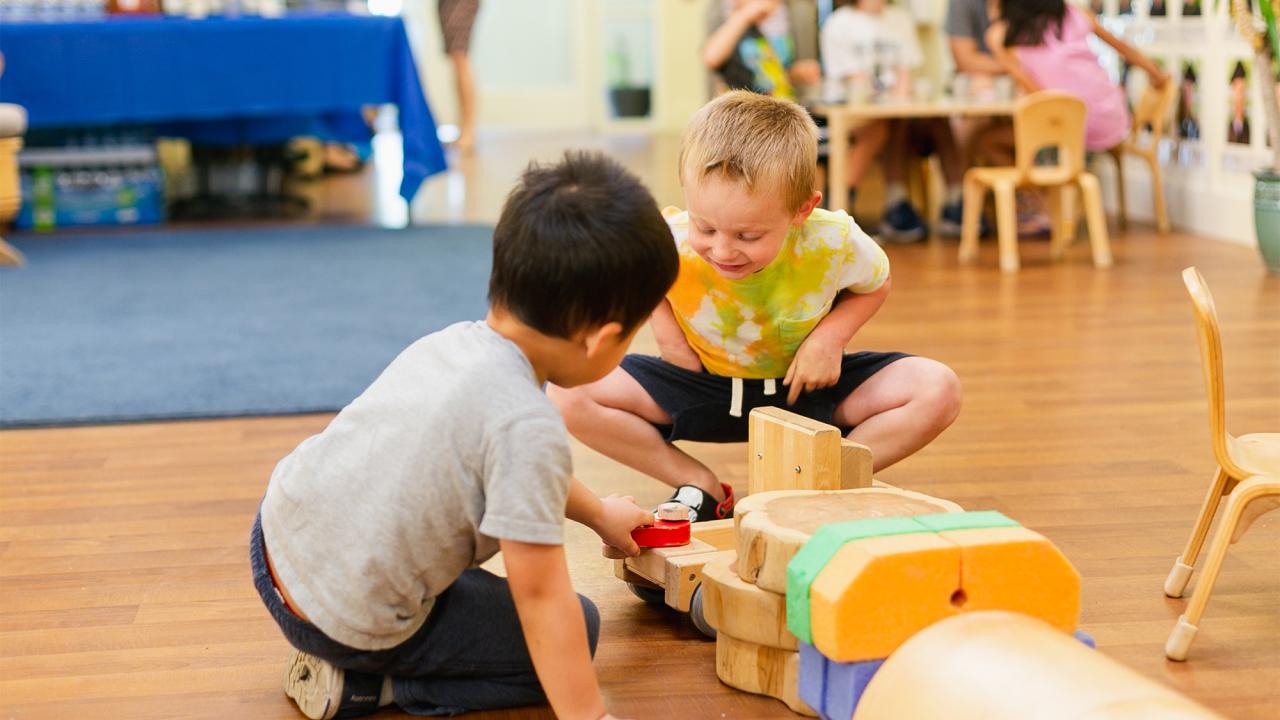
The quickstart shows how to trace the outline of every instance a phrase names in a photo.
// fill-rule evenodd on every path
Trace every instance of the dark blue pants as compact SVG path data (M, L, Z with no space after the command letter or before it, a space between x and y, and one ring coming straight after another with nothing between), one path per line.
M346 670L392 676L395 702L401 709L415 715L453 715L471 711L497 709L545 703L546 698L534 671L507 581L481 569L468 569L437 599L427 621L412 637L394 648L375 651L358 650L336 642L289 610L274 587L264 556L261 522L256 518L250 538L250 558L255 586L268 610L292 646ZM598 610L590 600L579 595L586 621L590 649L593 656L597 645L600 623Z

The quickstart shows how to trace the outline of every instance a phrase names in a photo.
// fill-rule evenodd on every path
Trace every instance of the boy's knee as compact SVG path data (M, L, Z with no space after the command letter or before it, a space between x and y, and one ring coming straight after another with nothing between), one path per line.
M576 422L595 404L583 387L565 388L548 384L546 391L547 396L560 411L568 428L572 431Z
M591 600L584 596L579 595L579 597L584 616L590 652L593 658L598 644L600 629L600 615L597 607Z
M935 361L930 361L924 370L925 376L919 386L926 402L935 410L936 422L940 429L945 429L957 418L962 404L962 388L959 378L950 367Z

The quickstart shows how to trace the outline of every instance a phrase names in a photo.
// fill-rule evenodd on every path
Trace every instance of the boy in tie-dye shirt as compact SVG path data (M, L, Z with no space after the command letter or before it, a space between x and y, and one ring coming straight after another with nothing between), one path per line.
M689 506L691 520L711 520L732 515L733 489L672 441L745 442L750 409L776 405L837 427L873 451L878 470L924 447L956 418L961 389L953 371L936 361L895 352L843 352L855 334L881 307L890 289L889 259L846 213L817 209L822 194L816 192L816 128L806 112L791 102L739 90L722 95L696 113L683 137L679 168L688 210L666 214L681 256L678 279L649 320L662 357L628 355L617 370L596 383L571 389L548 388L573 435L590 447L676 488L672 499Z

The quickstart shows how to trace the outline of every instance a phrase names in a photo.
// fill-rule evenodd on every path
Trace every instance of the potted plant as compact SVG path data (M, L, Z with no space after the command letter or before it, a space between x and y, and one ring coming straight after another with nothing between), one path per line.
M1277 26L1277 16L1280 12L1280 0L1257 0L1260 9L1261 23L1252 13L1249 0L1231 0L1231 10L1239 32L1250 43L1254 56L1255 76L1261 85L1262 103L1265 111L1272 155L1270 167L1255 171L1255 230L1260 250L1270 271L1280 273L1280 90L1272 84L1276 75L1276 61L1280 56L1280 30Z

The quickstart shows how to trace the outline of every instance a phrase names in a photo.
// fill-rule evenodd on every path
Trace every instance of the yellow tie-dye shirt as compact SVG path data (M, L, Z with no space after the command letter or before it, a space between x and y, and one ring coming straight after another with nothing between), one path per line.
M688 245L688 213L668 209L668 220L680 253L679 277L666 296L688 341L708 371L718 375L752 379L783 378L801 343L831 308L836 295L845 288L856 293L870 293L880 288L889 275L889 260L881 248L843 211L815 210L801 227L792 229L773 262L747 278L732 281L721 276Z

